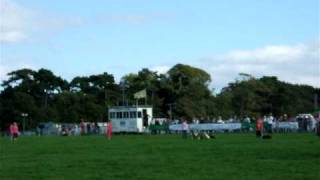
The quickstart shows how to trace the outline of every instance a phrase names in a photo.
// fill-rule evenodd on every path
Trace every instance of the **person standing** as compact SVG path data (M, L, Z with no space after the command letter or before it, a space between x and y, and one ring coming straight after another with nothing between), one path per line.
M91 123L89 121L86 125L87 133L87 135L91 134Z
M17 139L19 135L19 130L16 122L13 122L10 126L10 133L13 144L16 140L17 142Z
M85 124L83 119L81 119L80 126L80 134L83 135L85 134Z
M267 123L268 125L267 127L267 131L270 135L272 133L273 129L274 117L272 115L271 113L267 119Z
M263 127L263 123L264 123L262 119L259 117L256 121L256 137L261 137L262 135Z
M112 135L112 124L110 120L107 124L106 131L106 135L109 141L110 139L111 141Z
M100 134L100 128L98 123L96 122L94 122L95 132L95 134Z
M183 120L182 125L182 138L185 139L187 138L187 132L189 127L186 120Z

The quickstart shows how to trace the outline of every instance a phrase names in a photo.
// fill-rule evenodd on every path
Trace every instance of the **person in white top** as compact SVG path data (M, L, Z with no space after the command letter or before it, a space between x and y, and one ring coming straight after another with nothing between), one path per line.
M274 118L271 113L267 119L268 127L268 129L267 127L268 133L272 133L273 124Z
M189 128L189 126L186 120L183 120L182 125L182 138L185 139L187 138L187 132Z

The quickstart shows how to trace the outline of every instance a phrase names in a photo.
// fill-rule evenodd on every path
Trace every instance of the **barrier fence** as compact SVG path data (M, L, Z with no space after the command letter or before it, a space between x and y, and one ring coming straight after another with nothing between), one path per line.
M216 123L189 124L189 130L202 131L227 132L244 132L255 131L255 123L249 123L243 122L245 123L226 123L222 124ZM62 131L62 126L68 127L69 131L69 135L80 135L80 129L79 125L75 124L65 124L45 123L43 128L32 131L25 132L24 135L61 135ZM166 124L164 125L151 125L146 128L146 133L157 134L164 133L177 132L182 131L182 124L172 124L170 125ZM301 126L300 129L298 122L277 122L272 124L272 128L274 132L297 132L301 130ZM87 128L85 134L104 134L105 130L105 123L98 123L98 126L96 130L91 129L91 132L87 132Z
M189 129L191 130L195 130L214 131L227 131L229 132L247 130L255 130L255 124L253 123L227 123L223 124L213 123L205 123L203 124L189 124ZM274 130L278 130L297 131L299 130L298 122L280 122L276 123L272 123L272 127ZM172 131L181 131L182 129L182 125L180 124L169 125L169 130Z

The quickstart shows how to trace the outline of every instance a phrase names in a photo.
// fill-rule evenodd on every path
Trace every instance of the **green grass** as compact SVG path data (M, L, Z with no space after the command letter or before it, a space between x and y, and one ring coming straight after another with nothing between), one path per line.
M320 139L312 134L275 134L272 140L266 140L256 139L253 134L218 134L216 140L201 140L183 139L179 136L173 135L145 136L139 135L116 136L110 142L101 136L69 137L21 137L16 144L12 144L8 138L0 138L0 180L13 179L101 179L163 179L167 180L176 179L253 179L291 179L320 179Z

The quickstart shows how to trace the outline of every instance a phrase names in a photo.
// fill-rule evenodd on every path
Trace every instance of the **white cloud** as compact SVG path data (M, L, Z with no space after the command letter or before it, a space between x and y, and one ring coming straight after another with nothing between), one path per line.
M44 12L40 10L36 9L32 9L24 7L17 3L12 0L0 0L0 42L7 43L12 43L21 41L30 38L38 37L39 33L48 33L60 31L68 27L75 27L85 24L84 19L79 17L70 17L60 16L57 14L52 14L49 12ZM33 36L33 34L37 34L37 36Z
M25 33L27 25L31 16L31 13L26 9L10 0L0 0L0 42L16 42L26 38L26 33Z
M32 39L39 36L39 32L42 33L55 33L70 27L78 27L83 25L102 24L108 24L112 22L120 22L132 24L142 24L148 22L166 20L172 20L175 16L171 14L156 13L143 15L141 14L130 14L108 15L104 15L88 17L72 16L62 16L57 13L45 12L38 9L34 9L20 5L13 0L0 0L0 42L9 43L18 42L22 40L28 39ZM37 34L37 36L33 36L33 34Z
M211 75L213 80L213 87L220 89L236 78L239 73L247 73L257 77L260 77L265 75L270 76L277 76L280 80L292 83L313 85L311 86L320 87L320 41L317 40L312 42L302 43L294 45L273 45L250 50L233 50L224 54L211 56L211 57L204 58L197 62L197 65L208 71Z
M283 81L296 84L305 84L320 88L320 40L316 40L309 42L301 43L293 45L271 45L260 48L243 50L232 50L223 54L209 56L193 62L190 65L203 69L211 75L212 80L211 87L219 90L228 85L228 83L235 81L235 79L239 77L239 73L245 73L253 75L254 77L271 76L277 76L280 81ZM149 68L153 71L164 74L173 66L169 64L156 66Z
M168 70L172 67L164 65L159 65L161 66L155 66L151 68L150 67L151 71L157 72L159 74L164 74L168 72Z

